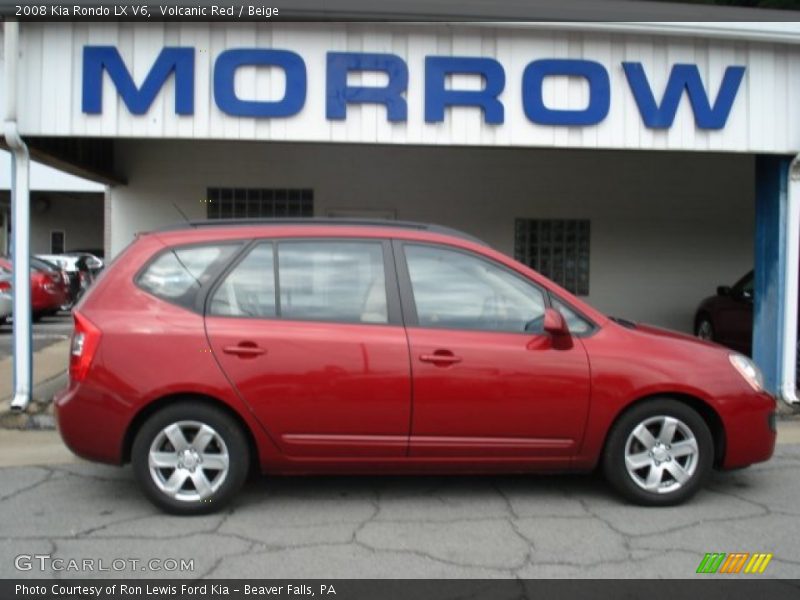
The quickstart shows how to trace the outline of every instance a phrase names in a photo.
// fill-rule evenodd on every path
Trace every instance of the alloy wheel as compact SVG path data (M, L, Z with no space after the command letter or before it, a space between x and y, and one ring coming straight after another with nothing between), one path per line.
M648 418L638 424L628 437L625 446L624 456L627 473L637 486L651 493L665 494L673 492L683 487L694 476L699 460L699 449L697 440L691 429L683 421L671 416L661 415Z
M217 431L208 425L197 421L184 420L172 423L161 430L155 437L150 447L148 458L150 474L155 484L161 492L173 499L185 502L205 501L220 489L228 475L230 464L230 458L227 446Z

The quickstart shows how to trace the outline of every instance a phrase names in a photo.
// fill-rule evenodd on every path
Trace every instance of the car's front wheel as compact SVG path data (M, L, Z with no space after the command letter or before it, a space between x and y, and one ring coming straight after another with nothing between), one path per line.
M131 453L131 461L136 478L147 497L162 510L176 514L203 514L216 511L230 501L244 482L249 468L249 452L246 437L238 423L224 411L209 405L181 402L166 407L152 415L141 427L135 437Z
M603 462L606 478L618 492L635 503L650 506L663 506L679 504L694 495L701 487L711 471L714 459L713 438L703 418L690 406L669 398L659 398L640 403L621 416L612 428L607 441Z

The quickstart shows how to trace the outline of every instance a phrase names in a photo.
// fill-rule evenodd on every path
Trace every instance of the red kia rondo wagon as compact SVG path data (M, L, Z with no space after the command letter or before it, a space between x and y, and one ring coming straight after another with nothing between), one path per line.
M199 222L140 235L105 272L74 310L69 386L56 396L57 422L66 444L81 457L113 464L130 463L145 495L164 510L186 514L212 512L233 498L253 465L268 474L337 473L407 473L588 471L601 466L612 486L634 503L671 506L693 496L713 468L730 469L769 459L775 446L775 400L763 390L760 372L748 358L716 345L664 330L610 319L534 271L460 232L415 223L308 220L257 222Z

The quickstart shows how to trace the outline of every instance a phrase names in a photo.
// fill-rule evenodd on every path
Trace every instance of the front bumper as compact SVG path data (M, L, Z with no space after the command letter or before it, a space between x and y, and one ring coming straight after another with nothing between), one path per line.
M777 437L776 418L777 404L774 398L766 393L759 393L754 401L737 403L737 407L724 417L725 435L725 452L722 467L726 469L740 468L752 464L769 460L773 454Z

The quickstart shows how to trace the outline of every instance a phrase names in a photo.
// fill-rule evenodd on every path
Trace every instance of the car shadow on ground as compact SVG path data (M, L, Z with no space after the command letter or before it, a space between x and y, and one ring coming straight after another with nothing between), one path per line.
M258 503L260 498L273 497L301 498L311 501L315 498L326 500L336 497L366 497L371 496L417 499L446 496L454 501L469 501L480 495L489 494L512 495L534 501L552 501L561 498L614 501L629 504L614 493L599 470L591 473L475 475L341 475L285 476L251 475L234 504L242 507ZM750 469L728 472L713 472L705 487L719 493L730 493L755 487L763 474Z
M499 487L506 489L525 490L531 493L549 494L554 489L577 493L595 490L604 493L605 481L600 473L576 474L471 474L454 475L424 474L402 475L277 475L255 474L250 477L243 490L246 494L279 494L312 496L316 494L323 495L362 495L377 491L407 496L422 496L433 493L445 492L456 495L462 494L466 495L483 490L494 490Z

